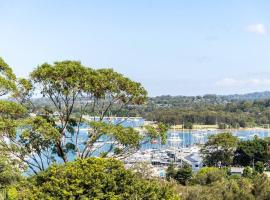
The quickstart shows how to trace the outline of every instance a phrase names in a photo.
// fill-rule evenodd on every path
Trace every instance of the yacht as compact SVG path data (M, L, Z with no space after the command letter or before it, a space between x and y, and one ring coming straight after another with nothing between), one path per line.
M173 143L179 143L183 140L179 137L178 133L174 132L172 132L167 140L168 142Z

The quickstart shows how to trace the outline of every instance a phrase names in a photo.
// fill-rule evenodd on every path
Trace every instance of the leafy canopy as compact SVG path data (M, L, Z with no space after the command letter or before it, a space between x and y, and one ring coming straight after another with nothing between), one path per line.
M204 163L209 166L217 166L219 165L224 166L228 166L232 164L234 153L237 147L237 145L238 139L230 133L222 133L218 134L209 136L208 140L204 145L201 150L204 159Z
M128 200L139 199L158 200L162 199L167 200L175 200L179 199L173 190L166 184L161 184L157 181L151 180L147 180L140 178L130 171L125 169L121 162L112 159L92 158L80 159L74 162L70 162L63 165L53 165L47 170L31 178L27 184L19 188L19 194L29 199L93 199L105 200L109 199Z

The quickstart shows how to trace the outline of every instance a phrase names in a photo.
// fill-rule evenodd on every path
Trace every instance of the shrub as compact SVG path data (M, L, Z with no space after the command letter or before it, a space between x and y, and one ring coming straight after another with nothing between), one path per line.
M87 159L81 159L74 162L70 162L62 165L53 165L47 170L29 179L26 186L19 192L23 198L30 199L78 199L119 200L140 199L157 200L161 199L168 200L174 200L178 199L174 192L166 183L161 184L161 182L142 179L137 176L132 172L125 169L122 163L113 159L97 158L89 158Z

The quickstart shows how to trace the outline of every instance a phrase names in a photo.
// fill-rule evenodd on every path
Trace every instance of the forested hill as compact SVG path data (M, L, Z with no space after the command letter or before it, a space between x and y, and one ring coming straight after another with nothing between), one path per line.
M230 100L260 100L269 99L270 97L270 91L265 91L263 92L258 92L243 94L226 95L221 96L222 98Z
M258 92L243 94L221 95L212 94L208 94L201 96L183 96L179 95L179 96L164 95L160 96L152 97L149 98L149 102L150 104L154 104L161 107L183 107L181 106L186 107L189 105L193 106L197 104L208 104L206 105L213 104L225 104L231 102L244 101L248 101L265 100L270 99L270 91L267 91L263 92ZM44 98L35 98L34 100L35 104L42 105L47 105L49 104L48 99Z
M193 96L159 96L150 98L146 109L143 110L139 113L148 120L159 121L170 124L201 124L212 125L217 124L221 127L225 127L227 126L235 128L244 127L265 126L270 124L270 92L256 92L256 93L228 95L215 95Z
M116 104L111 110L110 115L117 116L139 116L147 119L145 120L162 122L168 124L183 124L191 126L193 124L198 124L213 125L217 124L221 127L231 127L236 128L240 127L269 126L270 122L270 92L256 92L256 93L228 95L215 95L193 96L166 96L150 97L147 104L139 106L132 106L122 107L121 111ZM54 113L53 105L45 97L33 100L38 112L42 112L44 106L51 109ZM80 110L80 104L76 102L74 106L74 113L78 113ZM92 115L91 111L86 113Z
M153 97L150 98L150 102L157 105L161 107L185 107L197 105L201 105L206 104L206 105L213 104L225 104L229 102L244 101L250 101L263 100L270 99L270 91L267 91L263 92L258 92L243 94L222 95L208 94L201 96L175 96L165 95Z

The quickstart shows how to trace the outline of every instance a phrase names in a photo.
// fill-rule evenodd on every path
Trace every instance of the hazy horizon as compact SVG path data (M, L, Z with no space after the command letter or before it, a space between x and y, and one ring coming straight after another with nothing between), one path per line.
M14 1L1 1L0 10L1 14L0 55L14 70L16 75L25 77L34 67L45 62L51 62L61 60L79 60L85 65L97 68L110 67L136 81L140 82L148 91L150 96L170 95L174 96L181 95L185 96L211 94L243 94L253 92L267 91L270 86L270 59L268 55L270 51L270 15L269 11L270 2L266 1L255 2L251 0L227 1L178 1L174 0L168 1L123 1L118 0L112 1L54 1L50 0L46 1L22 1L16 0Z
M266 90L264 91L258 91L243 93L230 93L226 94L212 93L198 94L199 95L194 94L196 95L180 95L182 94L176 95L164 94L153 96L149 96L151 97L166 96L188 96L186 97L193 96L198 96L213 95L222 96L237 95L244 95L256 93L262 93L267 92L267 93L269 92L270 94L270 90Z

